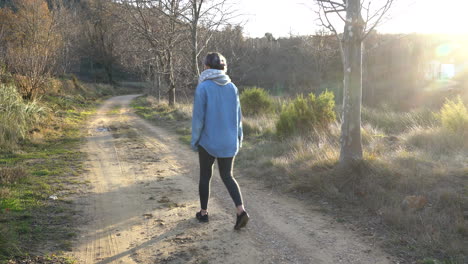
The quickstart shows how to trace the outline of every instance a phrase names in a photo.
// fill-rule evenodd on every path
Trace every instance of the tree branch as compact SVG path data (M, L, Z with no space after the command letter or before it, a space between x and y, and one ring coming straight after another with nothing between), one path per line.
M344 66L344 51L343 47L342 40L339 36L338 32L330 21L327 15L327 13L324 13L325 20L328 21L325 23L322 16L321 11L326 11L323 9L325 9L321 0L318 0L319 10L317 13L319 20L324 27L331 31L337 40L338 44L339 44L340 52L342 63Z
M339 16L339 12L343 12L347 10L345 9L335 9L333 10L324 10L324 13L337 13ZM339 17L344 21L345 21L341 16Z
M364 40L374 29L379 23L383 17L388 11L393 3L394 0L386 0L386 4L376 12L377 15L379 11L381 11L380 15L373 25L371 27L368 32L367 31L362 39ZM366 25L368 22L370 21L366 21Z
M338 6L344 8L346 7L346 4L344 0L344 4L339 3L334 1L328 0L317 0L318 2L325 3L329 3L329 4Z

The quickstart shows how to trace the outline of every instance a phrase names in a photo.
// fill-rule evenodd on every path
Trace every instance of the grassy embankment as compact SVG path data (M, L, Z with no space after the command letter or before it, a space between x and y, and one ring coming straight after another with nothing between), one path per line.
M36 263L49 260L55 263L71 263L73 260L55 256L70 249L77 232L73 224L73 197L79 190L87 187L81 176L84 171L82 164L84 154L79 150L85 134L83 127L87 118L92 114L100 98L116 94L116 90L109 85L93 84L82 84L74 79L55 80L51 82L49 92L32 103L24 102L19 95L10 96L17 90L10 85L2 85L0 91L3 105L9 109L0 109L0 119L9 125L1 127L0 176L0 263L7 263L9 259L27 259Z
M352 169L344 171L338 168L340 126L335 122L325 131L306 134L302 133L287 137L277 137L276 126L282 107L288 100L278 98L268 114L253 116L245 116L243 121L246 140L237 160L244 173L257 178L278 191L306 194L315 201L327 202L332 207L324 206L323 210L334 215L339 222L349 222L364 234L373 237L391 253L412 262L425 263L467 263L468 218L468 113L461 105L448 107L444 110L423 108L407 112L397 112L390 109L363 109L363 126L362 131L365 159ZM160 123L167 124L181 135L181 139L187 143L190 139L190 104L179 104L176 109L171 109L164 103L159 104L150 97L140 97L132 105L142 117Z
M158 125L163 125L173 130L178 135L180 140L184 143L189 144L191 137L191 124L192 106L188 103L178 103L176 108L170 107L166 101L157 102L156 98L149 96L142 96L137 98L130 104L135 110L138 115L145 119Z

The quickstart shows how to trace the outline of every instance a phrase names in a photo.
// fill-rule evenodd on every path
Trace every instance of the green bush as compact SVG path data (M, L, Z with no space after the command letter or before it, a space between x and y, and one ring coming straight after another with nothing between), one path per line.
M468 129L468 112L465 106L460 97L458 97L456 101L452 101L448 99L441 109L438 115L443 127L453 132L458 133L467 133Z
M23 99L15 87L11 85L0 85L0 146L6 147L11 146L18 142L18 140L25 138L28 131L38 124L45 112L44 108L38 105L36 101L26 102Z
M271 98L267 92L261 88L253 87L247 89L243 91L240 97L241 104L242 108L242 113L245 115L250 116L262 114L269 114L272 110L273 102Z
M283 105L279 120L276 125L277 133L279 136L283 137L294 134L301 134L308 133L315 130L322 130L327 129L330 123L336 120L334 96L332 92L322 92L318 97L311 93L307 98L301 95L289 103Z

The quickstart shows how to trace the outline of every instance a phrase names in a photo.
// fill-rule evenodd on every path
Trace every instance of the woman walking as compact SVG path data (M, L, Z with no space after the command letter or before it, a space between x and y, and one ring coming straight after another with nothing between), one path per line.
M192 127L192 135L191 146L193 150L198 151L199 155L200 171L199 190L201 210L196 213L196 218L202 222L208 222L208 201L210 193L210 184L214 162L217 158L220 175L234 202L237 210L237 219L234 228L237 230L246 226L249 216L245 210L243 204L242 195L239 186L233 176L233 169L234 159L241 145L243 137L242 128L242 118L240 104L237 87L231 81L228 75L226 75L227 65L225 58L219 53L214 52L208 54L204 60L205 70L201 73L195 95L193 108Z

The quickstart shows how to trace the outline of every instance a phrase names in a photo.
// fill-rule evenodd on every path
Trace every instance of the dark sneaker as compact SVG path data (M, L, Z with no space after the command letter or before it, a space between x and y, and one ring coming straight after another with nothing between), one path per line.
M246 226L249 220L249 216L246 211L245 211L238 215L237 214L237 219L236 223L234 227L235 230L238 230Z
M197 212L196 214L196 218L201 222L208 222L209 220L208 214L204 215L201 215L201 212Z

